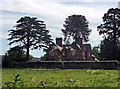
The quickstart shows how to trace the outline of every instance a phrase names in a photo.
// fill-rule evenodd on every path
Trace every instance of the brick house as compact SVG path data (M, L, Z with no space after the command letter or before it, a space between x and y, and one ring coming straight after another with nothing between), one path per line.
M54 43L49 47L48 51L45 55L44 57L44 61L55 61L59 59L62 59L64 61L72 61L76 60L79 61L77 60L83 61L81 60L87 61L94 60L93 56L92 58L91 45L89 44L83 44L82 38L81 38L75 42L71 43L73 44L67 45L62 44L62 38L56 38L56 44Z

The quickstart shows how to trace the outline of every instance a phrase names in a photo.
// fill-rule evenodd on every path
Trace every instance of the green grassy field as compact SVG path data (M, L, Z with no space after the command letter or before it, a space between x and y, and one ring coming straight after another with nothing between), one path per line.
M6 87L5 83L8 82L13 81L15 75L20 74L20 78L25 81L25 83L24 81L26 87L37 87L37 85L41 84L41 81L45 86L54 87L63 87L67 86L76 87L106 87L104 86L111 87L118 87L118 70L102 70L82 69L63 69L65 70L59 69L43 69L27 68L23 69L17 68L7 69L9 68L3 68L2 71L2 86ZM66 74L67 76L67 77L65 76Z

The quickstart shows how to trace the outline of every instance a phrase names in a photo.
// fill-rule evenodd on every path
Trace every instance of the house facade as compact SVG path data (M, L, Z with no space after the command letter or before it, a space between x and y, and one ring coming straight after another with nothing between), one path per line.
M49 47L48 51L45 55L44 57L44 61L56 61L60 59L63 61L90 61L95 59L93 57L92 59L91 45L89 44L83 44L82 38L81 38L78 40L72 43L73 44L66 45L62 43L62 38L56 38L56 43L54 43Z

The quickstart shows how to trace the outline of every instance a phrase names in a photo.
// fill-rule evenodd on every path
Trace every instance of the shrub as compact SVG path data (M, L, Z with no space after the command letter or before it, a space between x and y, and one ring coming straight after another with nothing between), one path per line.
M11 49L6 52L8 53L4 53L6 54L2 56L2 63L3 67L13 67L14 64L18 62L25 62L26 60L26 55L22 49L18 47L13 47L15 48L11 48ZM29 59L33 59L33 57L31 56L29 56Z
M21 89L19 88L25 86L25 83L23 82L26 82L21 79L19 74L17 74L14 79L14 81L8 82L5 83L6 86L7 84L7 88L12 89L16 89L18 88Z

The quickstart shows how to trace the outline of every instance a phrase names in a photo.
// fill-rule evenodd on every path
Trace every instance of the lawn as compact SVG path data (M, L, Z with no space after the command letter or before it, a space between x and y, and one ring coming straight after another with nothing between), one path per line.
M12 69L7 68L3 68L2 71L2 86L6 87L5 83L13 81L15 75L20 74L20 78L25 81L25 83L24 81L26 87L36 87L42 85L43 82L43 85L51 87L63 87L67 86L76 87L107 87L118 87L118 70L107 70L99 69L101 70L95 69L97 70L89 69L43 69L27 68L22 68L24 69L16 68L10 68Z

